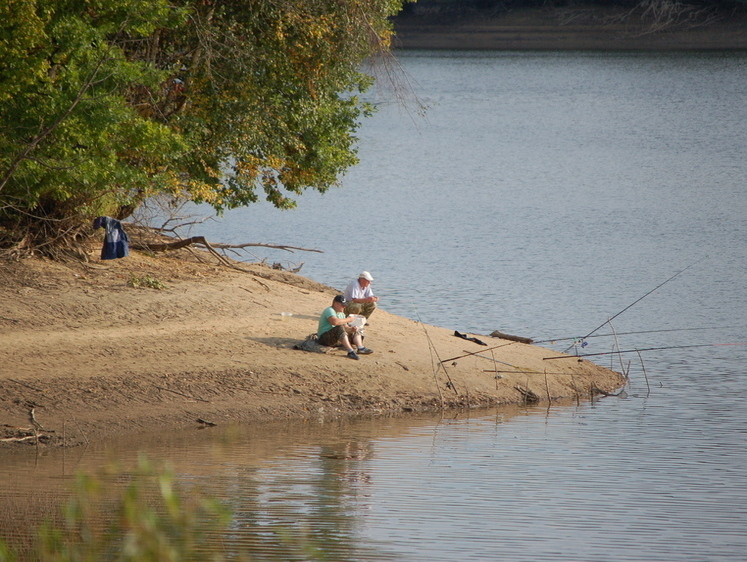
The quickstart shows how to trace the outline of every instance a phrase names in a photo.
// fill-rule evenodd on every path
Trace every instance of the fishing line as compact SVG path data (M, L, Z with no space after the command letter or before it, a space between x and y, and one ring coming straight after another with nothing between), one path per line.
M432 361L433 353L439 361L439 367L442 368L447 379L447 386L451 388L458 397L458 392L451 379L444 365L443 366L444 361L441 361L437 350L434 345L426 328L424 323L423 323L418 310L413 303L410 303L416 314L419 322L424 331L428 343ZM434 369L434 378L436 381L442 405L444 403L442 394L437 379L437 369Z
M485 370L485 369L481 372L488 373L501 373L522 375L525 374L555 375L571 376L572 377L578 373L568 372L557 372L535 371L527 370L529 371L503 370Z
M442 363L452 361L480 353L486 351L491 351L503 347L517 343L518 342L512 341L511 342L502 344L492 347L487 348L472 352L468 352L463 355L457 356L443 360Z
M618 350L610 352L604 352L576 355L566 355L542 358L543 360L556 359L583 358L581 357L600 356L627 353L638 353L643 351L662 350L678 349L702 347L725 346L732 346L747 345L747 342L743 343L728 343L706 344L672 346L656 347L627 350Z
M491 361L495 363L501 363L501 364L516 368L516 369L520 369L520 368L513 364L502 361L497 360L493 357L490 357L476 353L468 352L470 356L473 356L485 359Z
M733 329L735 328L744 329L746 326L715 326L711 327L686 328L672 329L650 330L625 332L618 332L617 335L631 335L640 334L661 333L681 331L695 331L704 330L727 329ZM587 338L576 337L564 337L562 338L551 338L544 340L534 340L533 343L538 344L573 340L575 341L579 341ZM608 337L616 334L610 333L607 334L599 334L588 336L586 337L589 338Z
M485 369L481 372L488 373L493 373L518 374L522 375L526 374L555 375L575 376L574 372L556 372L534 371L499 370L494 370L490 369L486 370ZM725 372L723 373L693 373L694 376L711 376L716 377L733 375L734 373Z
M709 257L707 256L698 260L680 271L676 273L666 280L658 285L638 299L608 319L588 334L583 339L588 338L598 330L610 322L619 315L626 311L649 295L658 289L698 263L699 263ZM573 345L566 348L563 352L567 352Z

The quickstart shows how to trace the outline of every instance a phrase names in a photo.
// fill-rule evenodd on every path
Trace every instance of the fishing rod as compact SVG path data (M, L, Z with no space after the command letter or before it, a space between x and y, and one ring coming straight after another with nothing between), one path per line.
M658 285L648 292L604 322L581 339L585 339L589 337L601 328L618 316L629 309L633 306L658 289L698 263L699 263L709 256L706 256L698 260L680 271L676 273L666 280ZM573 345L566 348L563 352L567 352Z
M473 352L468 352L463 355L453 357L440 361L443 363L452 361L477 354L482 352L495 350L496 349L510 345L518 342L512 341L511 342L502 344L496 346L478 350Z
M622 332L603 334L599 334L587 336L587 338L592 338L626 335L644 334L683 331L696 331L703 330L724 329L743 328L746 326L714 326L712 327L684 328L674 329L648 330L640 331ZM561 338L551 338L543 340L535 340L532 342L536 344L557 342L573 340L576 341L580 341L586 338L576 337L565 337Z
M493 357L488 357L488 356L477 353L466 352L466 350L463 350L467 353L468 353L473 356L485 359L491 361L495 363L499 363L505 365L516 368L520 368L512 364L502 361L497 360Z
M494 370L490 369L486 370L485 369L481 372L488 373L501 373L521 375L528 374L556 375L562 375L574 377L578 373L568 372L559 372L537 371L529 370L525 371L507 370Z
M600 356L627 353L636 353L644 351L678 349L702 347L723 346L728 346L747 345L747 342L743 343L728 343L706 344L672 346L656 347L627 350L621 350L609 352L604 352L576 355L566 355L549 357L543 358L543 360L580 358L594 356Z
M419 322L424 331L429 347L429 351L431 354L431 360L434 353L439 362L439 367L443 368L444 373L447 379L447 387L451 388L458 397L458 392L451 379L445 366L443 365L444 361L440 361L440 357L420 316L418 309L411 303L410 303L416 314ZM437 384L437 388L440 395L442 406L444 402L442 393L439 385ZM437 382L437 369L435 369L433 375Z

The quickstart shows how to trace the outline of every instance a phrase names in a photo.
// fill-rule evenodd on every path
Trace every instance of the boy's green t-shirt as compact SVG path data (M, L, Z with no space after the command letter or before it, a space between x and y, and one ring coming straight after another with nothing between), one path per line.
M330 306L323 311L319 319L317 335L320 336L335 327L329 322L328 318L331 316L336 316L341 319L345 318L344 312L336 312L332 306Z

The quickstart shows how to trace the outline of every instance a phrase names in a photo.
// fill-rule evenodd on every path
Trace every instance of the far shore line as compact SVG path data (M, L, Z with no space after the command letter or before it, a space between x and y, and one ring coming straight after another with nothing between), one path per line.
M740 51L747 50L747 22L737 21L716 23L687 29L667 29L656 32L644 25L563 25L546 20L529 19L518 23L499 19L475 20L445 24L412 18L395 19L394 50L457 50L600 51Z

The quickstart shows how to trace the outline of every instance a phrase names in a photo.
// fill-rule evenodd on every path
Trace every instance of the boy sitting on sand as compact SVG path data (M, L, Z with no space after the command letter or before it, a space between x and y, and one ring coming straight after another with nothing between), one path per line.
M347 352L347 356L352 359L359 360L359 354L369 354L374 351L363 346L361 333L357 327L348 325L356 319L351 316L346 317L344 310L347 303L343 295L336 295L331 306L326 308L322 313L319 320L317 335L319 344L331 347L343 347Z

